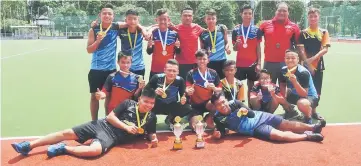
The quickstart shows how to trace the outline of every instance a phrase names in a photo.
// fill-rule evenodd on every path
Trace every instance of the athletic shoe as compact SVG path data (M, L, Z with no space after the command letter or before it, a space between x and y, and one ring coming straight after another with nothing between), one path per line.
M20 143L12 143L11 145L14 149L17 152L22 154L23 155L28 155L28 154L31 150L30 146L30 142L28 141L24 141Z
M284 115L284 119L291 119L295 118L299 116L299 112L298 114L297 110L295 110L295 106L293 105L291 105L289 110L286 111Z
M308 141L319 142L323 141L324 137L322 134L318 133L314 133L310 131L306 131L303 133L307 135L307 139Z
M313 113L312 114L312 118L319 120L324 120L324 119L319 113L315 112Z
M47 150L47 153L48 157L53 157L59 155L65 154L66 150L65 149L66 144L62 142L60 142L60 143L52 145L49 146Z
M325 120L321 120L316 124L314 125L313 130L314 133L321 133L322 129L322 128L326 126L326 121Z
M304 117L304 123L308 124L312 124L312 118L310 118Z

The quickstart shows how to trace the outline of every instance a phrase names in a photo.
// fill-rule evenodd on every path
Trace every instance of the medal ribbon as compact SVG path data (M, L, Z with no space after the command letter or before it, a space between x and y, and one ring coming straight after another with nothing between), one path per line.
M160 39L163 50L164 52L166 49L166 45L168 34L168 27L165 34L165 38L164 42L161 34L160 29L158 29L158 32Z
M246 44L247 44L248 37L251 27L250 29L251 25L249 25L247 29L247 33L245 36L244 32L244 28L242 27L244 27L242 23L241 28L241 30L243 38L243 43Z
M146 119L148 115L149 112L146 113L142 121L142 124L140 124L140 118L138 108L138 104L136 107L136 114L137 118L138 128L140 128L146 123Z
M208 68L205 72L205 76L203 76L198 67L198 72L202 79L206 82L208 82L207 78L208 72Z
M137 29L136 31L134 41L134 47L132 44L132 40L130 34L129 29L127 29L128 36L128 40L130 44L130 46L132 49L136 47L137 37L138 33Z
M104 31L105 36L110 29L112 25L111 23L108 28ZM100 33L103 33L102 22L100 23L100 27L99 30L100 28Z
M211 32L208 28L208 30L210 37L212 48L210 49L215 49L216 40L217 34L217 28L216 26L215 31L214 40Z
M169 83L167 87L166 84L166 77L164 77L165 79L164 80L163 89L165 92L167 88L168 90L168 87L175 81L173 80L170 84Z
M226 78L225 77L225 81L228 88L231 94L233 100L236 100L236 80L234 80L233 87L234 92L233 95L229 84Z

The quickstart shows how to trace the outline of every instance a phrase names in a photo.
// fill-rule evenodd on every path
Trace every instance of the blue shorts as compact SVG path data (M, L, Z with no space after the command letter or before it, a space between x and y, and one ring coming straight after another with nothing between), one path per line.
M254 137L256 137L260 139L263 139L270 140L270 134L272 129L277 129L283 120L282 116L270 114L268 113L264 113L266 114L262 116L266 116L265 121L265 122L258 126L254 129Z

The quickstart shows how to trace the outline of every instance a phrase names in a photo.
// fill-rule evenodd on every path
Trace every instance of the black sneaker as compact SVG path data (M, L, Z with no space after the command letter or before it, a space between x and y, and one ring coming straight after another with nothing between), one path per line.
M322 128L326 126L326 121L325 120L321 120L316 124L315 124L313 128L314 128L313 131L315 133L321 133L322 129Z
M319 120L324 120L324 119L319 113L315 112L313 113L312 114L312 118Z
M324 137L322 134L318 133L314 133L310 131L305 131L307 132L303 132L307 135L307 139L308 141L319 142L323 141Z

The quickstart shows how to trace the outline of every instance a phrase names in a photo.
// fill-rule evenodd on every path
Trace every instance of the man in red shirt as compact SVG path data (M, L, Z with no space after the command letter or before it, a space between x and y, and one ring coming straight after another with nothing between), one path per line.
M277 79L280 75L281 68L286 65L284 63L285 51L288 49L295 49L296 43L300 34L300 30L297 24L292 22L288 18L289 13L288 10L288 6L286 2L282 2L277 5L277 10L275 16L272 20L268 20L260 25L261 34L264 35L264 48L265 46L264 52L265 56L264 61L264 68L268 70L271 74L273 83L276 83Z
M181 15L181 19L182 23L173 27L172 24L170 28L178 32L179 38L181 44L180 47L181 51L180 54L177 54L175 59L179 62L179 76L186 80L187 72L196 67L196 59L194 55L195 53L198 49L198 39L201 34L204 30L202 27L197 24L193 23L192 24L193 18L193 9L189 7L187 7L182 10Z

